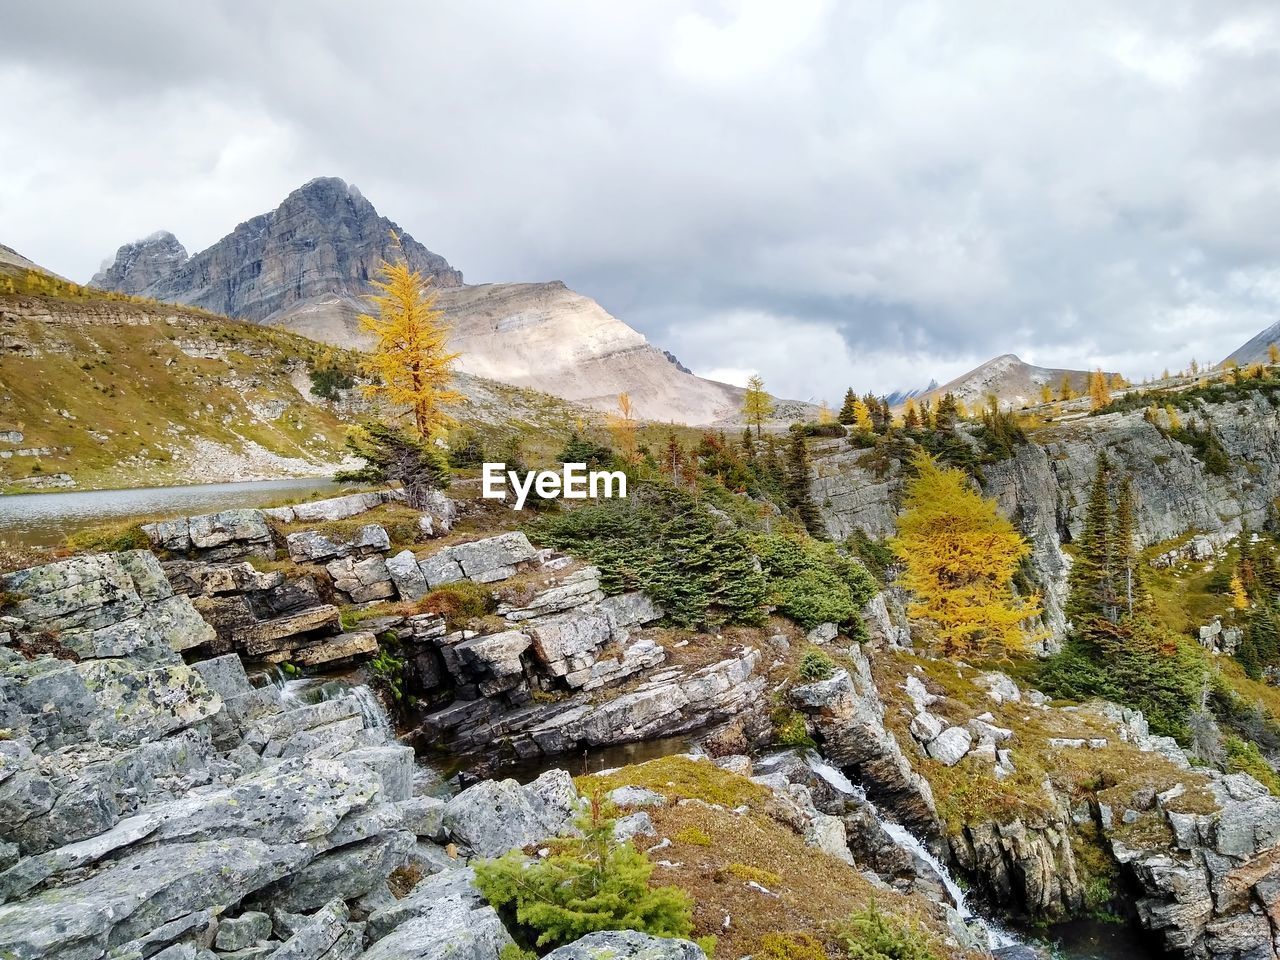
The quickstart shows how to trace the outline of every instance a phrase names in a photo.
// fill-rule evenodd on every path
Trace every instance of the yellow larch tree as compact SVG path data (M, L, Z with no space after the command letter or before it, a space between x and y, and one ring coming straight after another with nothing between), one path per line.
M1089 379L1090 408L1096 410L1106 406L1111 400L1106 377L1099 368L1091 373Z
M628 394L624 392L619 394L617 401L617 410L609 417L609 429L621 457L628 463L638 462L638 424L635 418L633 406Z
M836 418L834 414L831 410L826 400L822 400L818 412L818 423L824 425L828 425L836 422Z
M749 379L743 401L743 415L748 424L755 427L757 439L761 437L763 424L773 413L774 407L771 399L766 391L762 377L754 373Z
M1274 342L1268 344L1267 352L1269 364L1274 365L1280 363L1280 347Z
M1059 388L1059 395L1058 399L1061 401L1071 401L1074 397L1074 393L1070 376L1064 373Z
M1039 399L1041 404L1048 404L1053 402L1054 396L1051 386L1047 383L1043 383L1040 387L1039 394Z
M448 340L451 330L420 272L412 269L402 255L395 263L384 261L380 264L379 277L371 282L377 292L368 298L375 311L358 317L362 329L374 334L375 344L368 365L375 377L374 382L364 387L365 394L385 400L393 408L406 408L412 413L417 434L423 440L438 436L455 423L446 410L462 401L462 395L451 388L453 377L452 364L460 354L448 350Z
M1040 614L1039 596L1018 597L1011 582L1020 561L1029 554L1030 548L1009 520L999 514L993 501L981 497L961 470L941 466L923 451L912 461L917 475L907 485L904 509L898 520L898 534L889 543L906 568L899 581L912 595L908 616L931 623L935 639L944 654L958 657L1016 651L1043 637L1043 632L1030 630L1027 623Z
M852 405L854 418L853 425L858 432L873 432L873 424L868 407L862 399L858 397Z
M1248 608L1249 604L1249 599L1241 577L1239 571L1235 569L1230 580L1230 591L1232 606L1235 610L1244 610Z

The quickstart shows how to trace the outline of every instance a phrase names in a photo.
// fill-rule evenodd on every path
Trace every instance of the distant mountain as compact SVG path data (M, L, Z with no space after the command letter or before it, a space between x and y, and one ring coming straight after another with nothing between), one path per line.
M996 396L1001 407L1014 409L1040 403L1041 387L1046 384L1057 394L1064 377L1069 379L1074 393L1079 394L1087 391L1089 371L1040 367L1025 363L1014 354L1005 354L988 361L949 382L935 388L916 398L934 400L949 392L970 408L986 404L991 394Z
M907 400L925 395L929 392L937 389L938 385L936 379L932 379L927 387L908 390L903 390L895 391L886 395L884 399L888 402L891 407L896 407L904 404Z
M1280 345L1280 321L1265 329L1242 345L1222 360L1219 366L1223 365L1232 360L1243 366L1255 362L1265 362L1269 361L1268 350L1269 346L1273 343Z
M557 282L462 285L462 274L384 217L356 189L335 178L313 180L289 195L275 211L252 218L208 249L190 257L172 234L161 232L123 247L91 282L93 286L187 304L282 328L322 342L365 350L371 342L357 321L380 259L394 257L389 234L394 229L411 264L431 280L439 304L454 327L453 347L463 353L458 365L461 371L552 394L602 410L615 410L619 393L628 393L639 418L697 424L737 423L743 389L700 378L597 303ZM809 405L781 403L778 419L812 415Z
M396 255L391 231L398 233L404 256L440 289L461 285L462 274L375 210L356 188L337 178L318 178L291 192L275 210L252 218L207 249L190 257L173 234L163 231L121 247L113 260L91 279L91 286L154 298L162 301L193 305L237 318L263 322L319 295L357 297L368 293L368 282L382 260Z

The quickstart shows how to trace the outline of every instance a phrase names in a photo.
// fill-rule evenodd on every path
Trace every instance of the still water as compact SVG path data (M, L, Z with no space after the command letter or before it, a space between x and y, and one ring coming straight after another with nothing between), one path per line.
M99 523L147 516L178 516L208 513L231 508L265 506L291 499L304 499L312 495L330 495L339 491L339 485L326 478L298 478L292 479L130 489L22 494L0 496L0 543L31 546L58 546L70 533Z

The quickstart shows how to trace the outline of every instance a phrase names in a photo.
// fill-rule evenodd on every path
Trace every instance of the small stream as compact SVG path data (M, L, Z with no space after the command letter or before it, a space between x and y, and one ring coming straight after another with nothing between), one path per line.
M58 546L71 534L88 527L107 522L159 515L195 515L235 508L268 506L284 500L304 499L314 494L331 495L341 491L341 486L327 478L297 478L291 479L126 489L0 495L0 544L39 547Z
M1129 925L1082 919L1048 928L1016 932L975 912L966 894L943 863L909 830L885 818L871 805L887 834L900 846L912 852L934 872L954 902L961 919L986 930L992 949L1020 956L1030 946L1038 956L1050 956L1064 960L1158 960L1164 955L1152 947L1149 937ZM452 791L450 784L460 773L464 780L474 777L509 777L525 784L551 768L564 769L576 776L643 762L692 750L692 737L676 736L635 743L587 750L580 753L488 766L473 759L442 755L419 755L418 790L446 798ZM358 668L343 673L291 676L278 671L258 675L257 682L276 684L287 704L301 705L350 694L357 696L368 723L395 735L390 718ZM806 758L811 769L839 792L867 803L865 792L838 769L824 761L816 752L810 752Z

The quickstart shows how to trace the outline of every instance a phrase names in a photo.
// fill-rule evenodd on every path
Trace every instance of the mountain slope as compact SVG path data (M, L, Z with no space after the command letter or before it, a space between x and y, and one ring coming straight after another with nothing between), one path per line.
M920 399L933 400L950 393L970 408L987 404L990 395L995 395L1003 408L1018 408L1040 403L1041 386L1048 384L1056 397L1064 376L1068 379L1075 395L1087 391L1089 371L1040 367L1025 363L1014 354L1005 354L988 361L949 382L922 395Z
M195 305L228 316L260 322L302 300L321 294L363 295L380 262L396 254L391 232L398 234L404 256L439 288L460 285L463 275L387 219L353 187L336 178L318 178L293 191L274 211L254 217L207 249L189 257L173 235L163 231L120 248L114 260L90 280L91 286L149 297L166 302Z
M1234 361L1242 366L1257 362L1269 362L1269 346L1274 343L1280 345L1280 321L1263 330L1224 358L1218 366L1224 365L1230 361Z
M379 260L393 255L388 232L400 229L342 180L321 178L293 192L277 210L248 221L208 249L189 258L174 236L163 232L120 248L113 262L92 278L95 287L187 304L278 327L321 342L360 350L370 345L357 320ZM697 377L591 299L568 289L561 282L463 285L461 274L406 234L399 233L409 263L429 277L455 333L452 346L462 353L460 371L544 392L601 410L616 410L618 394L628 393L640 419L691 424L737 423L743 389ZM779 421L813 414L808 404L779 404Z
M369 408L357 389L341 390L329 401L313 394L311 372L326 351L315 342L274 328L221 317L199 310L100 292L42 275L30 281L30 271L40 269L0 260L0 492L63 487L101 488L329 474L343 457L346 428ZM590 413L561 399L463 374L456 381L465 399L456 414L491 435L557 437L579 420L590 421ZM341 353L330 358L353 370L356 358ZM17 292L6 293L10 279Z

